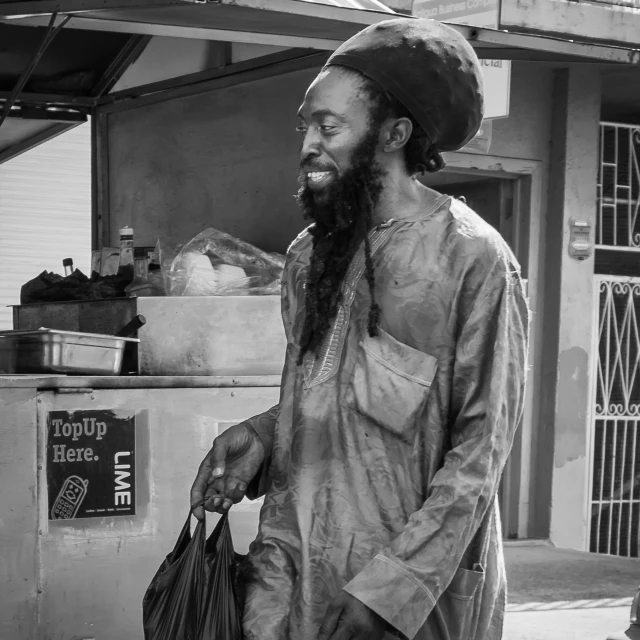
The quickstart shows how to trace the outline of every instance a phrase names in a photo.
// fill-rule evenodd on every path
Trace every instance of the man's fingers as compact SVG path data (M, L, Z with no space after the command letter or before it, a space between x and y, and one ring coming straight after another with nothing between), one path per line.
M227 482L225 478L217 478L217 479L209 481L208 488L213 492L220 494L225 494L227 491Z
M247 487L246 483L239 479L230 472L223 478L218 478L209 483L209 487L212 491L225 497L231 500L233 504L236 504L242 500L246 493Z
M200 508L195 511L196 517L201 514L204 518L204 510L223 514L227 512L233 504L236 504L244 498L247 487L245 483L232 476L224 478L218 478L212 481L210 479L210 474L200 501L205 500L204 509ZM193 500L199 495L193 486L195 491L192 491L192 505L198 503Z
M223 513L222 507L223 499L221 496L218 495L208 498L204 506L207 511L219 513Z
M210 481L223 476L226 468L227 446L217 438L214 442L210 454Z
M225 497L232 501L233 504L236 504L242 501L246 495L247 487L246 483L230 478L226 484Z
M204 507L200 506L193 510L193 512L194 516L199 520L203 520L204 516Z
M235 492L242 493L242 494L246 493L247 487L246 483L242 481L232 481L228 483L228 492L230 493Z
M200 465L196 478L192 486L190 496L190 503L192 509L204 500L208 485L208 480L210 473L210 463L209 456L208 454ZM192 511L198 520L202 520L204 517L204 509L201 505Z
M198 520L202 520L204 517L204 509L202 505L194 509L195 505L199 505L203 499L203 490L199 483L198 484L197 479L191 490L190 498L190 502L193 513Z
M227 447L216 438L212 448L200 465L197 475L191 490L190 501L195 517L199 520L203 520L205 513L205 509L214 511L218 509L214 504L215 499L211 499L207 494L209 488L216 478L220 478L224 475L227 451ZM205 507L199 506L194 509L194 506L206 500Z
M195 516L200 520L204 518L205 510L221 513L226 513L232 505L239 502L244 498L247 488L247 481L243 478L239 478L232 470L230 475L226 476L227 470L226 466L229 447L225 438L216 438L211 449L199 467L196 479L191 490L191 505ZM199 505L204 502L204 506Z
M212 485L209 485L206 491L205 497L206 503L205 501L204 510L221 514L223 513L222 504L226 497L224 491L218 490Z

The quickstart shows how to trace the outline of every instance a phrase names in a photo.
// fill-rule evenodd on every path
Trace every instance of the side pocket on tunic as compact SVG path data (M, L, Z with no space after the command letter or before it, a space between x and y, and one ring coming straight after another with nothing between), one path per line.
M441 596L429 617L424 629L426 638L436 637L445 640L473 640L476 623L475 616L476 592L485 579L484 569L478 565L478 570L470 570L459 568L456 572L452 581L447 589Z
M352 382L345 396L346 406L393 433L402 440L410 444L414 442L416 421L426 403L432 382L437 370L437 358L399 342L380 328L378 336L373 338L367 335L361 342Z

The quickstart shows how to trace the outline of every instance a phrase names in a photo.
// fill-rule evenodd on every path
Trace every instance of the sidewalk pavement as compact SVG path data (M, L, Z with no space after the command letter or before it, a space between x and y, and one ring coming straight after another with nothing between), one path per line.
M610 633L628 628L631 602L640 584L640 560L558 549L546 544L523 543L506 543L505 553L508 581L508 601L504 640L605 640Z

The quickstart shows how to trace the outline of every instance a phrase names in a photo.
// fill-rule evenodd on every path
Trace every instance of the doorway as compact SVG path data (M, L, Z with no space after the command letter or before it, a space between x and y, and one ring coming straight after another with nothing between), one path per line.
M516 177L503 178L470 172L450 172L445 172L427 177L423 182L443 194L458 198L463 198L467 205L498 231L508 244L523 267L523 277L526 278L525 266L527 257L521 249L526 243L519 237L525 221L523 221L522 194L525 179ZM519 510L522 429L517 429L512 452L506 465L500 484L498 493L502 519L503 538L508 539L518 538L519 524L518 518Z
M443 194L458 198L463 198L467 205L500 233L515 253L517 258L521 259L517 254L517 240L514 235L516 231L515 219L517 215L515 197L518 180L513 179L493 178L457 173L448 174L444 173L438 180L435 176L424 183Z

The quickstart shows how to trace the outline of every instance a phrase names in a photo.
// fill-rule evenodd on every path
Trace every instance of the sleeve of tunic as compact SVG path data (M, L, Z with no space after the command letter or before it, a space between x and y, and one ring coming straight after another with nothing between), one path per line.
M499 481L523 412L529 321L529 312L518 268L508 250L489 243L489 255L468 267L462 277L460 299L458 336L454 346L454 365L448 426L451 436L451 446L433 480L422 508L411 516L403 532L387 547L381 550L344 589L377 613L408 638L413 638L423 625L460 566L464 552L469 547L495 498Z
M268 474L273 446L275 430L279 415L280 402L265 412L246 420L245 423L250 425L257 433L265 448L265 461L261 470L248 486L247 491L247 496L251 501L262 497L266 492L268 480ZM287 348L282 377L282 383L295 368L295 360L292 331L293 320L291 310L291 297L289 289L293 285L291 273L292 250L288 254L282 281L281 301L282 319L287 340ZM281 396L285 385L281 383Z
M247 488L247 497L251 500L255 500L263 496L266 492L267 479L271 456L275 426L278 418L279 410L279 403L263 413L248 419L245 423L251 426L257 434L264 446L265 452L265 459L262 468L256 476L249 484Z

